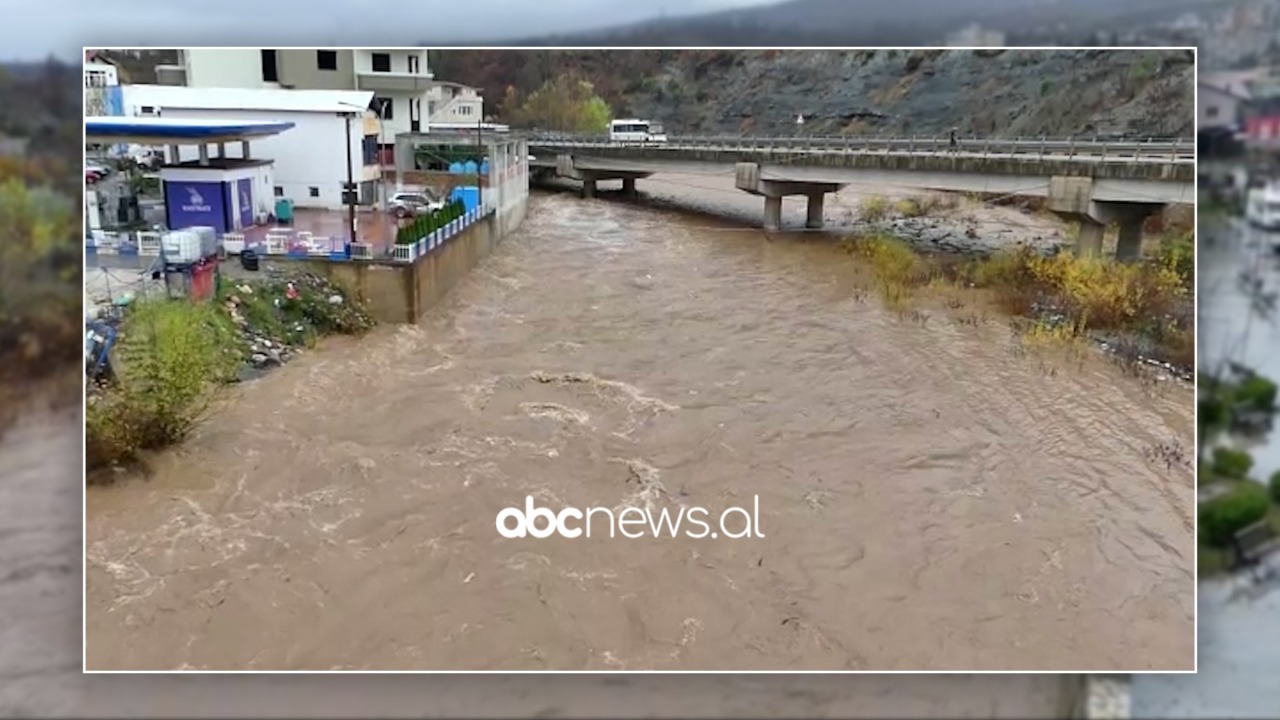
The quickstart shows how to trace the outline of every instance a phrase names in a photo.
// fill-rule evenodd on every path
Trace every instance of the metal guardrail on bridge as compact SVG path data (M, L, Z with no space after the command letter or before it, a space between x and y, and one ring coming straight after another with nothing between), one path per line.
M1195 163L1195 142L1190 140L1121 140L1086 138L993 139L957 138L954 147L948 137L920 137L902 138L805 136L795 137L719 136L675 136L664 142L616 142L605 136L534 135L527 136L530 147L561 148L639 148L663 150L719 150L729 152L746 152L834 154L937 155L953 152L967 156L1055 158L1109 161L1166 163Z

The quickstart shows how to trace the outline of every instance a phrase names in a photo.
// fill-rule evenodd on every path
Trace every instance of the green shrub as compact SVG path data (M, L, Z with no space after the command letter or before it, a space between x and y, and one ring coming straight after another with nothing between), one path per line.
M1276 503L1280 503L1280 471L1278 471L1272 475L1269 481L1269 490L1272 501Z
M218 385L233 378L243 359L237 332L229 317L213 305L163 299L135 304L123 323L112 361L117 381L86 407L86 442L88 463L93 466L132 459L141 451L157 448L183 440L208 409Z
M1182 279L1185 284L1193 285L1195 274L1195 235L1193 231L1178 233L1172 233L1163 238L1157 257L1158 263L1174 271Z
M1275 404L1277 396L1277 385L1268 379L1254 374L1242 382L1237 389L1235 395L1236 399L1254 409L1266 412L1275 410Z
M1234 534L1245 527L1261 520L1267 515L1270 505L1267 490L1260 485L1250 482L1244 482L1235 489L1206 503L1201 507L1199 515L1201 536L1210 546L1223 547L1229 546Z
M1212 457L1212 468L1215 474L1226 478L1241 479L1246 478L1253 465L1253 460L1249 453L1231 448L1218 447L1213 450Z

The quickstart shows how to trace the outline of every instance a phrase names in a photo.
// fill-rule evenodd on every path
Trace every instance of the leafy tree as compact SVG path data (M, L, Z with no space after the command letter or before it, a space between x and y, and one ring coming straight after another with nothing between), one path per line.
M518 95L514 88L509 88L503 102L503 116L512 124L560 132L602 132L606 130L612 117L612 108L596 94L591 83L570 75L561 75L545 83L515 107Z
M580 131L591 133L603 133L608 130L612 117L612 111L608 104L601 98L597 96L593 96L583 104Z

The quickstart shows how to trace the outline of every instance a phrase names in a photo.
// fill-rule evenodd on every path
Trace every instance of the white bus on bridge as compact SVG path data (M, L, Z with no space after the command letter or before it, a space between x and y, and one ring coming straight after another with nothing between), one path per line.
M665 143L667 138L661 126L646 120L634 119L618 119L610 122L609 140L613 143L643 144L656 143Z

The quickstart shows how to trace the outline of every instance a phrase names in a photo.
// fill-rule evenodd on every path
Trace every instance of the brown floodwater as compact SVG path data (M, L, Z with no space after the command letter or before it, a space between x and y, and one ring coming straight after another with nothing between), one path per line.
M365 339L330 341L267 377L241 386L187 444L152 459L150 475L87 489L87 665L89 669L344 669L831 670L1008 669L1043 670L1192 669L1194 649L1194 484L1190 469L1149 459L1159 445L1193 446L1191 389L1139 382L1103 359L1028 355L1000 319L969 326L937 311L925 319L888 311L866 289L866 270L830 242L737 228L717 221L618 203L538 195L522 227L417 326L383 327ZM494 525L499 511L530 496L549 509L634 506L653 509L758 507L760 538L504 538Z

